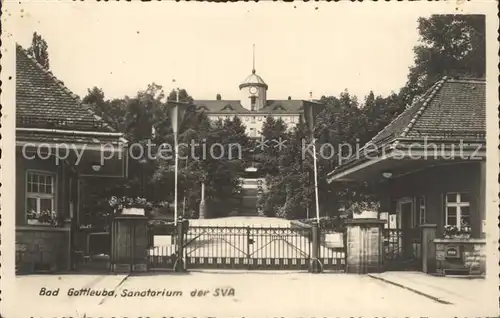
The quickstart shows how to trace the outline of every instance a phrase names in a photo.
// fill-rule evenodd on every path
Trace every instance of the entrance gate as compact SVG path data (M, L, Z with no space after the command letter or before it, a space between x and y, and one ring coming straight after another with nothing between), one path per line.
M187 268L211 268L234 269L308 269L311 249L310 229L238 227L198 226L188 228L184 251Z
M186 269L202 268L207 269L288 270L308 270L312 252L312 228L306 228L250 227L226 226L190 226L185 233L183 251ZM343 233L335 233L324 231L320 231L318 254L324 270L345 270L345 246L332 245L328 238L333 234L339 234L343 238ZM178 248L175 235L165 235L164 244L152 243L148 252L149 269L172 269L176 259Z

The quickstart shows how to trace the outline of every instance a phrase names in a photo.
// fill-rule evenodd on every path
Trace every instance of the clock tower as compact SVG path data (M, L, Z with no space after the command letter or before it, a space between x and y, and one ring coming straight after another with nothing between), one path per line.
M266 98L268 86L260 76L256 74L255 67L255 49L254 51L253 68L251 74L245 78L245 80L239 85L240 93L241 98L240 99L241 105L245 108L251 111L257 111L265 107L266 103Z

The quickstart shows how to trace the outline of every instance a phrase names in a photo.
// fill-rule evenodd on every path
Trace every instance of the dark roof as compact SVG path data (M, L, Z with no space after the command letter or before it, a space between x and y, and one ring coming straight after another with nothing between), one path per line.
M244 108L241 104L239 100L195 100L194 103L199 109L204 109L208 113L231 113L242 114L246 113L281 114L297 114L303 112L303 106L305 101L301 100L269 100L266 102L266 106L259 110L254 112Z
M59 81L51 72L46 70L30 56L27 53L21 46L17 45L16 50L16 123L17 127L71 130L103 132L110 132L114 131L110 126L88 108L81 103L78 97L65 87L63 82Z
M16 134L16 141L23 142L37 142L52 143L56 144L59 143L63 143L84 144L88 146L106 144L113 145L117 146L123 143L124 139L120 139L115 136L98 136L75 134L69 132L65 133L46 131L48 132L28 131L17 131Z
M449 143L459 143L466 140L485 144L486 130L486 83L484 79L466 78L450 78L445 76L436 83L381 131L355 154L341 165L328 174L331 176L354 166L367 159L366 154L379 150L387 146L391 149L395 147L404 147L418 141ZM367 149L369 145L371 150Z
M378 145L392 139L402 138L409 139L421 139L426 138L430 139L455 138L485 138L486 130L486 82L482 79L456 79L444 77L433 85L429 90L373 138L370 143Z

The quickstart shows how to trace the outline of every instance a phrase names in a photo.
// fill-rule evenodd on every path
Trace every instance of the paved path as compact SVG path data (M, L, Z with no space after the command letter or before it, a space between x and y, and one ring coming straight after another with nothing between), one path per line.
M424 294L441 301L453 304L460 304L466 306L471 306L475 305L479 308L486 308L495 296L498 303L498 292L496 292L496 286L482 278L452 277L444 277L427 275L421 272L386 272L378 274L371 274L371 276L418 293Z
M17 291L15 308L16 314L8 317L28 317L32 315L37 317L64 316L83 317L84 312L89 316L122 316L133 317L146 316L163 317L325 317L374 316L397 317L409 316L413 317L494 316L494 312L484 304L477 305L469 301L458 302L451 305L440 303L410 291L371 277L362 275L332 274L314 274L294 272L254 272L236 271L212 272L206 271L183 274L161 274L142 276L109 275L105 276L79 275L53 276L45 275L23 276L16 278ZM66 292L71 288L79 288L88 287L96 290L105 288L109 291L114 290L116 297L92 296L69 297ZM170 296L148 296L122 297L122 295L132 292L149 291L170 292ZM42 286L50 289L61 288L58 296L37 296ZM204 296L191 297L191 292L208 291ZM476 283L472 282L470 293L478 292ZM222 291L230 292L232 290L234 294L223 296Z

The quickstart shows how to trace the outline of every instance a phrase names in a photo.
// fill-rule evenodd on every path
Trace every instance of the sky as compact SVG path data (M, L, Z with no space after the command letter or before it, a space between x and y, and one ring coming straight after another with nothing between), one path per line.
M354 10L356 6L347 6L312 3L287 4L266 2L225 4L182 2L160 2L144 3L50 2L25 3L21 7L21 18L16 20L15 40L26 49L30 45L33 32L39 32L48 43L51 68L56 77L63 81L73 92L83 97L89 88L96 86L102 88L107 98L132 96L152 82L162 85L167 92L177 86L185 89L196 99L214 99L219 92L223 99L239 99L238 85L252 70L252 48L255 43L256 72L269 84L268 99L308 99L311 91L314 99L325 95L337 95L346 89L361 99L372 89L376 95L386 95L398 91L405 84L409 66L413 65L413 48L418 41L417 20L421 15L417 10L395 10L388 6L385 11Z

